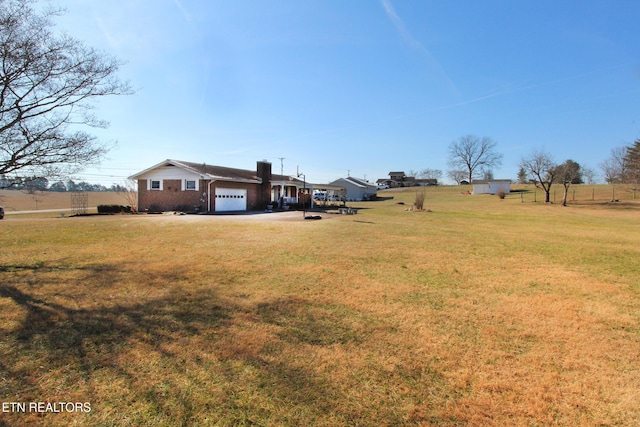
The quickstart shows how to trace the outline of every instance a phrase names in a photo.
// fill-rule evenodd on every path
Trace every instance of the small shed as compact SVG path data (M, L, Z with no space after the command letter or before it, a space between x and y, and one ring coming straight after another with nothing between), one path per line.
M505 179L497 179L493 180L483 180L473 181L473 195L482 194L497 194L501 192L508 194L510 193L510 188L511 180Z
M378 189L377 185L364 180L362 180L352 177L345 178L341 178L330 183L330 185L344 187L346 194L346 199L350 201L357 201L368 200L375 197Z

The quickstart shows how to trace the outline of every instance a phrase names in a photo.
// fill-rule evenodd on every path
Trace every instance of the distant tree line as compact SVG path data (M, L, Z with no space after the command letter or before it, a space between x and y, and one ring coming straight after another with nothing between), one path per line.
M115 183L108 187L101 184L92 184L85 181L76 182L70 179L65 181L57 181L50 183L48 179L44 177L14 177L10 178L0 177L0 189L8 189L24 191L31 193L39 191L64 192L115 192L122 193L129 190L126 186Z

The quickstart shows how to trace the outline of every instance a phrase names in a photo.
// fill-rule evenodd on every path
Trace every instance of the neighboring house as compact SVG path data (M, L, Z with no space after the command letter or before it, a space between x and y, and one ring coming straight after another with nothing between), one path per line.
M389 177L389 179L396 182L396 183L400 183L404 181L406 177L406 176L405 172L401 171L396 171L398 172L390 172L388 173Z
M156 212L176 210L187 211L207 211L211 212L261 210L269 204L279 201L281 196L291 203L297 202L299 191L303 186L302 182L294 178L271 174L271 163L258 160L256 170L245 170L169 159L129 177L138 181L138 210L143 211Z
M497 179L493 180L478 180L472 182L473 188L473 194L497 194L501 192L508 194L510 193L510 188L511 180L505 179Z
M420 182L421 180L417 179L414 177L405 175L406 172L398 171L396 172L389 172L389 179L378 179L377 182L379 188L411 187L421 185L428 185Z
M346 199L352 201L358 201L367 200L376 196L378 188L377 185L364 180L362 180L352 177L348 177L346 178L341 178L330 183L330 185L335 186L344 187L345 195Z

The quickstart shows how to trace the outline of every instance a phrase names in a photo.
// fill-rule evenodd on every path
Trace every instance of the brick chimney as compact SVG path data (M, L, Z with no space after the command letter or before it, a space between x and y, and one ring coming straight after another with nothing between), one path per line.
M272 164L265 160L257 162L257 177L262 180L260 187L258 199L259 207L260 209L264 209L270 203L271 193L271 183L270 183L272 176Z

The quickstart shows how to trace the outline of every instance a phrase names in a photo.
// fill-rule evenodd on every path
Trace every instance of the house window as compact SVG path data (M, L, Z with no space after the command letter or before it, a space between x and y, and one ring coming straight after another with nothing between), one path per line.
M157 180L151 180L150 183L150 189L153 190L161 190L161 181Z
M188 190L196 190L196 181L194 180L186 180L185 185L185 189Z

